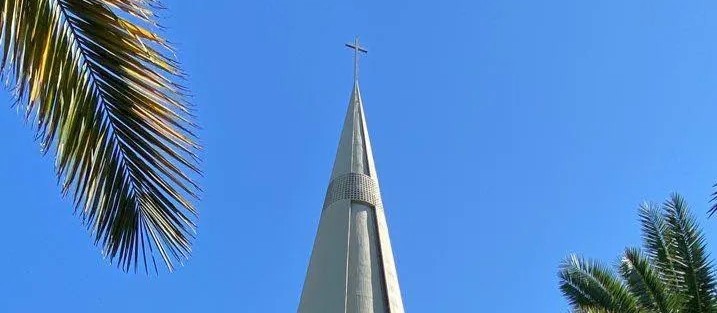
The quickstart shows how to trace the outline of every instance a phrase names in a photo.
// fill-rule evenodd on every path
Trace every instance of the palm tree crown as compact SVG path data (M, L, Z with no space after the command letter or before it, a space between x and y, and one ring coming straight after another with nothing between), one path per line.
M159 28L154 11L160 8L155 0L5 0L0 2L0 69L14 89L18 102L25 110L25 115L36 127L38 138L44 150L55 153L57 174L63 194L71 193L78 213L109 260L125 270L152 267L156 270L155 254L161 257L170 270L190 254L196 211L193 203L200 187L190 179L191 173L199 173L194 119L185 98L185 89L175 81L182 75L169 44L155 32Z
M627 248L623 254L616 271L597 263L572 255L563 262L559 271L560 288L576 313L654 313L688 313L717 312L717 291L712 264L707 258L704 236L693 218L689 214L687 204L680 196L674 195L660 207L646 204L640 208L639 213L643 236L643 249Z

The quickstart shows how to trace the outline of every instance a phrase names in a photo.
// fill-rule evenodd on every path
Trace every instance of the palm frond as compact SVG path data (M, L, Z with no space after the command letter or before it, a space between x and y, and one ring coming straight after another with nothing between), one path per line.
M607 310L602 308L592 307L584 307L582 308L576 309L572 312L577 313L621 313L617 311Z
M674 255L678 253L675 250L675 246L672 242L667 223L660 207L653 204L643 203L640 207L639 212L642 234L643 246L652 263L661 276L669 289L676 290L681 286L681 276L676 267Z
M687 204L681 196L674 195L664 204L665 218L675 253L674 257L677 272L681 274L681 279L684 287L682 291L685 299L685 307L688 312L715 312L717 308L715 300L715 288L714 275L711 263L707 259L706 246L704 236L693 218L689 215Z
M595 310L599 309L609 312L635 313L640 312L638 308L638 302L623 283L614 274L610 269L594 262L572 255L562 263L559 274L560 284L560 288L564 295L575 309L584 311L587 309Z
M643 235L644 252L634 248L626 249L619 268L622 281L614 277L608 269L597 264L573 256L561 265L560 280L562 292L570 304L573 312L580 313L596 312L693 313L717 312L717 289L712 264L708 259L704 235L691 215L685 202L679 195L674 195L660 207L647 204L642 205L639 212Z
M630 248L625 251L623 259L620 265L620 273L632 294L636 296L640 303L640 306L652 312L669 313L673 313L678 312L678 303L674 298L667 287L662 280L659 271L654 268L647 257L642 254L638 249Z
M197 212L193 203L200 189L191 177L192 173L199 173L194 118L185 99L185 89L175 82L182 74L176 61L169 57L173 53L166 41L156 34L157 26L153 12L158 3L151 0L6 0L2 2L0 21L0 41L3 45L0 67L14 85L18 101L26 110L26 118L33 120L42 145L46 151L55 151L57 174L64 194L72 192L76 209L106 256L124 270L153 267L156 272L155 254L161 257L170 271L189 256Z

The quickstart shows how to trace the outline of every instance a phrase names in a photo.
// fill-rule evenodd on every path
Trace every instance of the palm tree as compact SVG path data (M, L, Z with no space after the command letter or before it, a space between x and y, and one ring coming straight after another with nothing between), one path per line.
M635 248L626 248L615 271L598 263L587 260L574 255L567 258L561 266L559 274L560 288L572 307L573 312L582 313L626 313L637 312L684 313L717 312L716 284L712 264L707 258L706 246L703 234L694 220L689 214L687 204L680 196L674 195L660 207L646 204L641 207L639 213L643 235L643 250Z
M26 118L34 127L43 151L55 154L56 173L62 193L73 195L75 209L108 260L124 270L157 268L154 256L160 256L170 271L189 256L197 212L193 206L200 188L190 177L199 175L194 117L186 98L186 90L177 82L183 75L167 41L157 34L156 11L162 7L154 0L1 0L0 5L0 68Z

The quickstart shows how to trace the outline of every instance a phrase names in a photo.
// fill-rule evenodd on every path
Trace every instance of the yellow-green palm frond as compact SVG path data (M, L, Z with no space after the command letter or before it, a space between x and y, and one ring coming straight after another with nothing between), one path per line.
M185 89L176 82L182 74L167 42L155 33L158 28L153 11L160 6L153 0L2 0L0 6L0 43L2 50L0 67L6 77L14 86L18 101L26 110L26 118L32 120L44 150L55 151L57 174L64 194L73 194L76 209L109 260L125 270L141 268L157 270L155 256L160 256L170 271L190 255L197 211L193 205L200 187L190 178L199 173L194 118L185 97Z

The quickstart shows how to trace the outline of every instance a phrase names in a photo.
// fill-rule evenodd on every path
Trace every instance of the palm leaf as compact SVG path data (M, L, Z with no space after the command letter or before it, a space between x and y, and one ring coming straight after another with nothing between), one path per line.
M640 312L637 304L638 302L625 285L614 274L610 269L594 262L586 260L574 255L572 255L565 260L562 265L559 273L560 283L560 288L564 295L575 309L585 311L588 309L601 309L608 312L610 311L626 313L635 313Z
M601 308L593 307L584 307L577 309L573 310L574 313L619 313L621 312L609 310Z
M717 304L715 298L717 291L712 265L708 258L704 236L693 218L689 215L687 204L680 196L674 195L660 207L646 204L642 205L639 212L642 228L645 253L636 248L626 249L618 270L622 279L614 278L610 270L595 263L572 256L562 264L559 276L561 290L571 306L572 311L576 313L601 312L690 313L717 312Z
M152 267L156 270L155 256L160 256L170 271L189 256L195 227L196 210L193 203L200 188L192 181L191 173L199 173L194 119L184 95L185 89L175 82L182 74L167 42L154 32L158 29L153 12L159 5L152 0L4 0L0 6L0 40L2 44L2 58L0 68L12 83L19 103L24 106L27 118L33 120L44 151L55 151L57 173L63 193L72 193L76 209L109 260L125 270Z
M688 312L717 312L717 304L715 300L715 287L714 276L711 264L707 259L705 240L703 235L695 221L688 213L688 208L683 198L678 195L674 195L664 204L665 218L675 253L675 268L680 275L683 287L681 291L684 296L685 306Z
M681 276L676 267L674 255L676 255L675 246L672 241L664 215L660 207L652 204L645 203L640 206L639 213L644 248L651 261L654 265L660 276L671 290L676 290L682 285Z
M630 291L634 295L639 299L640 306L653 312L668 313L674 313L678 312L678 303L674 298L667 286L663 281L659 271L654 268L647 257L640 252L639 249L631 248L625 251L623 259L620 265L620 272Z

